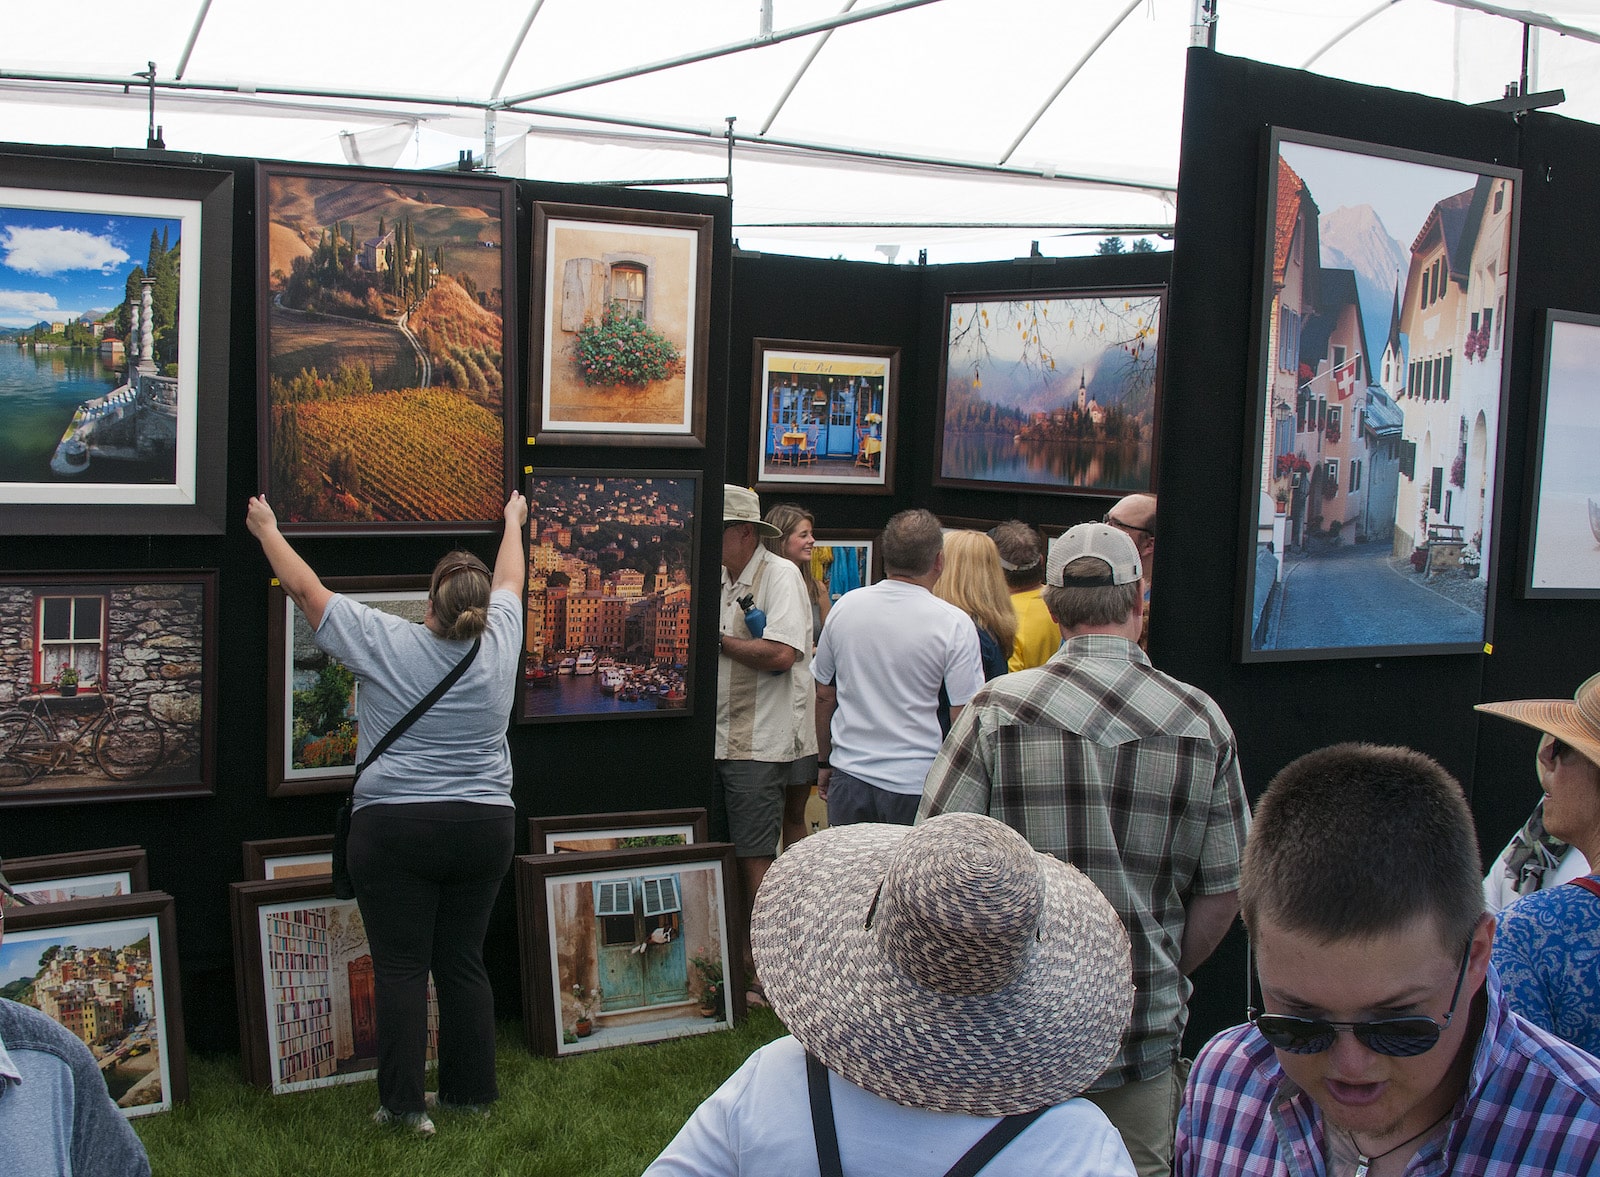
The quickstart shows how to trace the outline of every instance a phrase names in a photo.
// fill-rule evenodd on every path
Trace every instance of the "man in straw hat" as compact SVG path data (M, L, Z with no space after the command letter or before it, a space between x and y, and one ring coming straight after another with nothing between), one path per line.
M815 733L792 703L795 690L810 687L803 656L809 645L810 604L797 566L766 549L760 539L780 535L779 529L762 519L758 495L747 488L725 484L715 752L715 767L739 864L742 898L735 937L741 947L739 964L749 977L751 1001L764 1002L748 948L748 914L761 879L777 852L785 794L793 763L815 753ZM805 675L807 682L797 684L796 675Z
M94 1055L73 1033L33 1007L0 998L0 1172L9 1177L52 1177L68 1174L93 1174L108 1177L149 1177L150 1167L142 1144L110 1096ZM23 909L22 902L0 872L0 941L4 938L6 923ZM38 948L24 949L30 958L38 956ZM9 976L15 970L0 968L0 975ZM0 967L6 963L0 952Z
M1073 867L1032 851L1019 835L986 817L961 813L911 827L871 822L823 830L786 851L767 874L754 915L754 948L774 1009L792 1034L760 1049L704 1103L647 1171L649 1177L848 1173L852 1177L950 1173L1132 1176L1133 1170L1116 1132L1095 1106L1076 1097L1098 1076L1118 1046L1132 1000L1128 942L1117 916L1092 883Z
M1242 865L1240 896L1259 981L1259 1004L1252 993L1247 1023L1214 1037L1195 1061L1177 1131L1177 1177L1240 1177L1273 1174L1392 1177L1405 1173L1470 1177L1579 1177L1600 1172L1600 1061L1514 1016L1504 1001L1490 958L1494 919L1483 910L1480 861L1472 819L1459 785L1436 761L1407 748L1344 743L1302 756L1279 772L1258 802Z
M1523 1017L1594 1054L1600 1054L1600 899L1600 879L1590 874L1518 899L1500 914L1492 953L1509 1006ZM1477 710L1510 719L1542 732L1538 754L1545 797L1543 820L1547 832L1581 852L1590 864L1600 861L1600 674L1581 684L1573 700L1543 699L1479 704Z
M1176 1112L1182 1088L1179 1054L1192 972L1218 945L1237 913L1238 864L1249 814L1231 730L1216 704L1202 692L1154 669L1137 643L1143 615L1141 565L1134 543L1124 532L1102 522L1075 526L1050 544L1044 599L1065 641L1045 666L997 678L980 691L955 724L928 776L920 816L956 811L984 812L1019 831L1035 849L1071 861L1101 888L1130 931L1136 994L1133 1017L1121 1049L1089 1091L1120 1131L1142 1176L1169 1174Z

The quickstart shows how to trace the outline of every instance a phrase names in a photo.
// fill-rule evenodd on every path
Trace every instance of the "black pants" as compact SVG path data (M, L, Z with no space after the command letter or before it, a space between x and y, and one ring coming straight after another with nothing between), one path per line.
M513 853L515 812L512 807L459 802L366 805L353 814L348 849L350 870L373 958L378 1042L378 1085L381 1106L396 1114L423 1111L427 1029L426 989L429 971L433 974L439 1006L439 1096L444 1103L479 1104L496 1100L494 1000L481 954L491 912Z

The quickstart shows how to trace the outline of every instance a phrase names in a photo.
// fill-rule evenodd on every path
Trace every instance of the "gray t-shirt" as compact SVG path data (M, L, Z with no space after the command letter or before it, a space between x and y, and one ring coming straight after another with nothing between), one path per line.
M516 595L504 589L492 592L479 655L462 677L373 764L361 774L354 805L458 801L509 806L512 775L506 732L513 700L516 669L522 642L522 609ZM373 745L466 654L471 642L441 639L422 625L367 607L337 593L329 602L315 635L318 646L345 664L357 676L358 762L368 755Z

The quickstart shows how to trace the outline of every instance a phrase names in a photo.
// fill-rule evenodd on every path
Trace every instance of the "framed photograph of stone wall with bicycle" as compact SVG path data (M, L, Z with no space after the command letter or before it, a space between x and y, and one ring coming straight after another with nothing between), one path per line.
M229 363L233 180L230 172L8 155L0 160L0 384L0 534L219 534L223 532Z
M212 571L0 574L0 766L0 807L205 795L214 792L216 688L216 573Z

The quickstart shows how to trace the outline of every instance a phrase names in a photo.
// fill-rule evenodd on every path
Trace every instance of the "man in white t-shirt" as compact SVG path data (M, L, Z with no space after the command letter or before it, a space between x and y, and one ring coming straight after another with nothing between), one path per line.
M944 738L937 715L941 685L947 690L951 723L984 682L976 628L969 615L931 593L943 570L943 531L936 516L918 508L893 515L880 538L886 579L843 596L831 611L811 666L818 688L815 721L819 760L819 794L827 800L829 826L862 822L913 823L925 778Z

